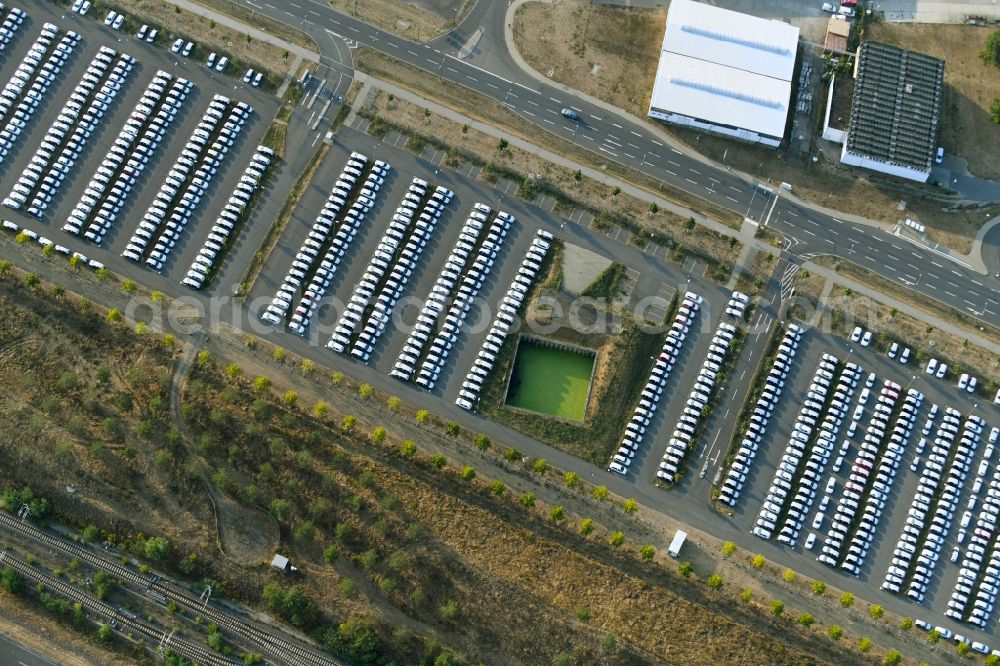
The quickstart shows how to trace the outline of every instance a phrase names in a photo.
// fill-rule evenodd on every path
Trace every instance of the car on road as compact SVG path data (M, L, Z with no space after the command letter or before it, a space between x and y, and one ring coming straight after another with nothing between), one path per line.
M562 108L561 111L561 115L571 120L576 121L580 121L580 117L578 113L574 110L569 108Z
M935 159L935 163L940 164L943 162L944 154L944 147L938 147L936 152Z

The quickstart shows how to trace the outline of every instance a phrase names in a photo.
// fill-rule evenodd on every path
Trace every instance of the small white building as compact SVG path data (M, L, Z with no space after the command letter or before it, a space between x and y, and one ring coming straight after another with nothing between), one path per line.
M840 162L915 181L926 182L930 175L937 147L943 86L944 60L881 43L866 41L861 44L855 62L853 81L837 78L831 81L822 138L843 144ZM849 121L844 123L845 114L830 110L842 106L844 92L851 95Z
M279 554L275 554L270 565L274 568L286 573L297 571L297 568L291 564L288 558Z
M690 0L674 0L670 3L657 74L652 93L648 115L655 118L775 147L781 143L788 120L793 73L797 54L799 29L784 22L759 18Z

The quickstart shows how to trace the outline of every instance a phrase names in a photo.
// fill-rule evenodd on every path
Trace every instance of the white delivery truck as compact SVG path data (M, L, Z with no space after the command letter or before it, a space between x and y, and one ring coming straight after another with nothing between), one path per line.
M684 543L687 536L686 532L678 529L670 544L668 550L669 556L676 558L679 554L681 548Z

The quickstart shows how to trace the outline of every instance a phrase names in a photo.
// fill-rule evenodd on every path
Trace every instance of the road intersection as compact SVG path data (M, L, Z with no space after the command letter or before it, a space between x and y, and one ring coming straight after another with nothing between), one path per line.
M746 216L760 198L759 182L720 165L711 164L669 146L652 127L623 113L614 115L592 103L569 95L557 86L541 83L518 67L494 32L502 30L506 7L503 3L479 2L457 28L427 43L415 43L334 10L320 0L291 0L276 6L267 0L238 0L238 4L300 29L315 39L321 50L321 79L327 80L336 97L342 97L351 81L351 50L366 46L494 99L539 128L581 146L599 156L637 170L664 183ZM766 224L784 235L788 258L798 263L823 254L841 257L918 293L957 308L986 323L1000 326L1000 302L994 294L999 282L926 247L868 224L801 202L777 189L767 196L775 197ZM564 118L559 111L566 107L575 109L582 119L579 123ZM479 29L484 29L474 49L466 47ZM468 51L471 55L463 61L457 54Z

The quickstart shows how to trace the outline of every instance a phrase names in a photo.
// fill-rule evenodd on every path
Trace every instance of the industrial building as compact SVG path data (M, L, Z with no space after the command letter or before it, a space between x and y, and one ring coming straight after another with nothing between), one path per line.
M669 8L659 64L648 113L651 117L775 147L779 146L785 133L790 103L792 80L798 48L799 29L781 21L764 19L689 0L673 0Z
M839 76L831 80L823 133L823 138L843 144L840 162L920 182L928 181L934 161L938 137L943 86L944 60L881 43L866 41L861 44L855 61L853 81ZM849 115L845 108L848 94L851 98Z

